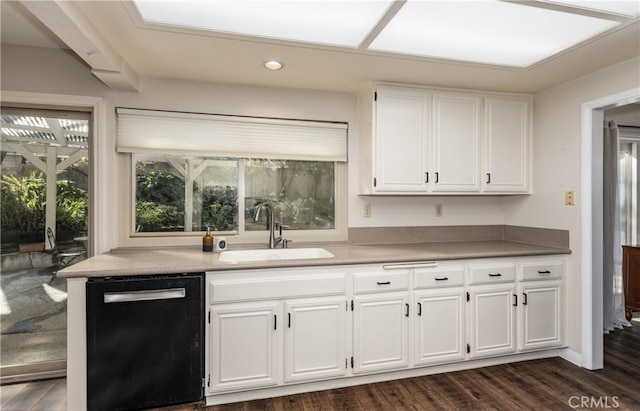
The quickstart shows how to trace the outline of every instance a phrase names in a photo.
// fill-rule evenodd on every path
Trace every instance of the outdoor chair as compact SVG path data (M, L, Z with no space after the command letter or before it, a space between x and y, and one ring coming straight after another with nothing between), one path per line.
M55 235L50 227L47 227L47 236L50 248L49 252L51 253L52 257L52 262L56 270L63 268L69 265L78 258L85 254L85 250L74 251L70 251L62 252L57 248Z

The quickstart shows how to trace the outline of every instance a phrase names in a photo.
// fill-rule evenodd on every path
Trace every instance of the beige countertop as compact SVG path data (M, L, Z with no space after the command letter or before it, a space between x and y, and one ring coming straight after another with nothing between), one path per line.
M416 262L478 258L570 254L570 249L551 247L511 241L496 240L490 241L440 242L399 244L359 245L344 243L307 244L297 244L297 247L321 247L334 254L335 258L264 261L245 263L233 263L219 262L219 253L205 253L195 247L127 250L118 250L95 256L59 271L57 275L62 278L85 277L106 277L215 271L287 267L323 266L403 262ZM233 250L245 249L249 247L232 247Z

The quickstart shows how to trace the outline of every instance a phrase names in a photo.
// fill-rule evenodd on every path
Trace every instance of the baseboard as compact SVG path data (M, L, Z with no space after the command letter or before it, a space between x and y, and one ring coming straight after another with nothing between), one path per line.
M66 361L53 361L47 362L25 365L3 366L0 372L0 385L8 384L27 381L32 381L44 379L59 378L66 376Z
M257 389L211 395L205 391L205 400L207 406L224 404L283 396L323 390L341 388L364 384L430 375L447 372L459 371L529 360L556 357L560 356L560 350L556 349L524 353L488 358L463 361L453 363L413 368L402 370L355 376L351 375L334 379L277 386L270 388Z
M581 354L575 352L567 348L565 348L560 350L560 357L569 362L577 366L582 367L582 361Z

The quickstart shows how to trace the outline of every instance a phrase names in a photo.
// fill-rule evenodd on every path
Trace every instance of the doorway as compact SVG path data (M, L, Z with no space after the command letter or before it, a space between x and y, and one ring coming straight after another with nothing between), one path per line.
M585 200L581 206L582 220L581 238L582 242L582 300L581 304L582 322L582 341L581 364L584 368L594 370L603 368L603 253L604 247L602 239L603 225L603 205L602 196L603 184L602 171L604 110L640 102L640 88L635 88L587 102L582 104L582 190Z
M0 277L0 314L2 318L2 330L0 335L2 382L52 377L66 374L66 281L55 276L57 270L81 261L88 256L89 231L90 135L90 113L11 107L3 106L1 118L2 134L1 164L2 170L1 187L2 191L1 224L2 271Z

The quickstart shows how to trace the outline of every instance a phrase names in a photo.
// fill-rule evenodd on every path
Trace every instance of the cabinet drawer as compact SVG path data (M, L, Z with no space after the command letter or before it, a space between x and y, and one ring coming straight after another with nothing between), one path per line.
M483 267L470 267L469 277L469 284L485 284L490 283L511 282L515 281L515 266L511 264L500 265Z
M334 274L317 277L282 277L241 281L214 281L210 282L211 304L225 302L255 300L288 298L345 294L345 274Z
M536 264L521 264L521 280L538 280L555 279L562 278L563 271L563 267L562 263L556 262L557 263L549 262L550 263Z
M354 275L354 294L370 293L391 291L406 290L408 289L409 271L404 269L403 271L399 271L371 274L358 274Z
M414 270L414 288L418 289L423 288L443 287L450 286L458 286L463 285L464 279L464 267L456 267L456 268L432 270Z

